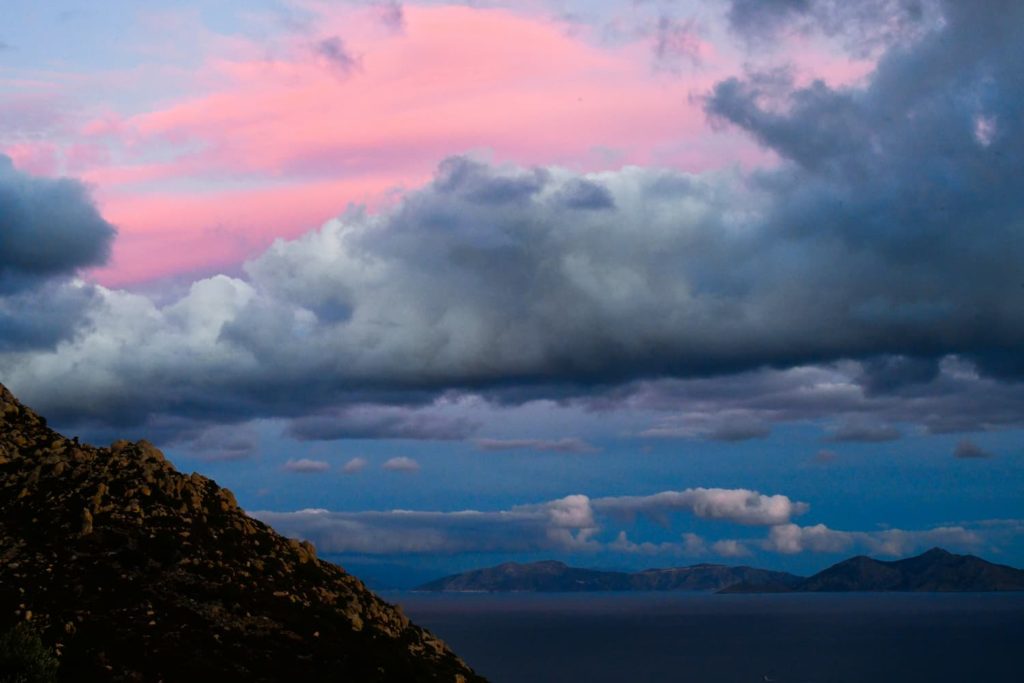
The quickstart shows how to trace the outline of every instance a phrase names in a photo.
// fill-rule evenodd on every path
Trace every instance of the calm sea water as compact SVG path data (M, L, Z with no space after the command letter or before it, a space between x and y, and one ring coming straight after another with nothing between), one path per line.
M495 683L635 683L654 681L709 683L826 683L906 681L991 683L1024 681L1024 594L858 594L724 595L677 593L569 594L464 594L444 595L392 592L383 596L402 605L409 616L448 642L472 667Z

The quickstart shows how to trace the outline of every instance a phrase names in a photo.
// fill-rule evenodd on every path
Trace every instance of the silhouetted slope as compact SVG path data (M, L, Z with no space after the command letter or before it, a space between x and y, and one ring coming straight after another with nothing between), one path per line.
M203 476L180 474L152 444L120 441L107 448L95 448L62 438L0 385L0 631L20 620L30 620L60 653L62 680L173 681L395 681L482 681L440 641L411 623L398 609L382 601L339 567L317 559L311 545L286 539L239 509L231 492Z
M464 592L477 591L500 592L526 591L531 592L636 591L712 591L743 581L753 584L782 583L793 586L803 578L780 572L775 572L746 567L730 567L722 565L705 564L676 568L647 570L635 573L616 572L574 568L557 561L544 561L526 564L508 563L489 568L470 571L442 578L421 586L416 590L446 592Z

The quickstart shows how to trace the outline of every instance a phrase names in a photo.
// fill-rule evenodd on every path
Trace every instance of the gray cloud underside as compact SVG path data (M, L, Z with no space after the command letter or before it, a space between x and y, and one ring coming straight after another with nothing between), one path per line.
M1024 532L1024 524L1018 520L993 520L915 530L844 531L832 529L822 524L803 527L791 522L785 511L798 515L808 507L780 495L764 496L753 491L721 489L690 489L647 496L591 499L579 494L543 503L517 506L501 511L409 511L333 512L321 509L286 512L259 511L252 514L287 535L311 540L322 553L395 554L425 554L545 552L610 552L656 555L743 557L755 549L786 554L809 552L838 553L858 548L881 555L897 556L937 544L972 551L987 543L1006 541ZM626 528L630 514L645 514L660 518L679 513L734 523L768 526L765 537L708 541L690 531L680 535L676 541L631 541Z
M901 438L905 431L896 425L912 426L911 430L934 434L998 430L1024 426L1024 393L1019 384L980 375L974 365L959 358L949 357L938 362L935 378L906 383L882 393L872 390L865 366L871 363L848 361L825 365L796 367L783 370L765 369L725 377L639 382L583 400L581 404L594 411L630 409L655 415L654 424L639 435L656 438L692 438L723 439L723 435L740 438L746 426L755 438L759 427L766 433L774 423L808 422L824 425L824 439L835 442L852 441L881 442Z
M395 406L358 404L291 420L286 430L290 436L303 441L350 439L375 439L380 438L430 440L460 440L466 438L477 430L479 425L468 418L438 414L430 409L412 409Z
M1002 17L946 2L942 25L905 48L889 49L865 88L836 90L818 81L801 89L780 73L725 80L710 93L706 108L717 121L741 127L783 158L780 167L746 176L734 170L694 174L636 168L584 176L555 168L494 167L456 156L442 163L433 181L378 215L354 210L297 240L279 242L245 266L245 278L220 276L196 282L182 299L160 306L142 295L102 290L85 306L75 336L54 350L0 352L0 377L39 409L66 423L91 420L141 423L156 416L225 420L267 416L303 417L329 411L292 428L302 438L330 438L337 406L425 404L448 391L478 392L503 400L581 396L646 378L728 375L762 367L827 369L839 358L865 358L863 391L880 399L948 380L935 374L939 359L970 361L1020 403L1024 326L1024 290L1019 267L1024 260L1024 122L1018 114L1024 98L1024 4L1008 4ZM712 438L743 439L765 434L768 422L737 415L732 423L703 427Z

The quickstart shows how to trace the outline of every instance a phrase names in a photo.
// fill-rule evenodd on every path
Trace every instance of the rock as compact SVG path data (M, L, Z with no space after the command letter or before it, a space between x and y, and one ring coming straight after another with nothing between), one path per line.
M83 508L82 513L82 521L80 535L85 536L91 534L93 531L93 516L88 508Z
M156 681L356 681L370 683L435 681L473 683L483 681L442 642L419 627L340 568L317 558L313 544L281 536L241 511L233 493L198 473L179 474L151 442L120 440L100 449L64 438L48 428L44 420L17 402L0 384L0 626L29 618L50 646L60 645L63 680Z

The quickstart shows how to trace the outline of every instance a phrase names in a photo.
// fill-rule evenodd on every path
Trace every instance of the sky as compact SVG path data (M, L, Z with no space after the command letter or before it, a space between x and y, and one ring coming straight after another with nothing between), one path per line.
M104 2L6 0L0 35L0 381L62 431L101 445L123 437L153 440L183 470L201 472L233 490L249 512L380 585L402 585L496 562L556 558L581 566L629 569L717 562L812 572L855 553L893 559L938 546L1024 567L1024 69L1024 5L1010 0L863 0L553 0L442 2L308 0Z

